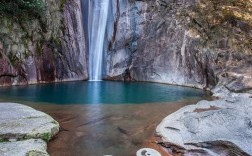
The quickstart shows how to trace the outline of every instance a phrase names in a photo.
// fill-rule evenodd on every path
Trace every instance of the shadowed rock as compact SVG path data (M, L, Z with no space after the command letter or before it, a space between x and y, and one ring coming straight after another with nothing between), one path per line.
M46 0L42 2L47 6L45 10L45 15L40 19L35 18L31 20L21 20L18 22L6 16L1 16L0 31L0 86L11 85L17 85L32 84L48 82L59 82L63 81L86 80L88 77L88 73L86 55L87 47L85 43L86 38L84 34L80 0L63 0L59 2L55 0ZM13 24L9 25L8 26L7 21ZM45 22L40 23L41 20ZM6 47L13 47L11 48L4 48Z

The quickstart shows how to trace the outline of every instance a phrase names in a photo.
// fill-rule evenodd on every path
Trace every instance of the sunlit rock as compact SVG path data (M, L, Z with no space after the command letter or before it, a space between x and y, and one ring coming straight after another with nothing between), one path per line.
M57 121L56 121L48 115L42 112L36 110L30 107L19 104L13 103L0 103L0 111L1 109L0 118L0 140L4 141L7 140L11 139L20 140L34 138L40 138L46 140L44 141L48 141L55 135L59 132L59 125Z
M252 149L251 147L252 143L252 99L246 98L228 98L210 102L208 101L202 101L195 105L187 106L168 116L159 124L156 130L163 140L163 146L173 149L173 151L187 155L193 154L202 155L209 155L213 156L218 155L252 155Z

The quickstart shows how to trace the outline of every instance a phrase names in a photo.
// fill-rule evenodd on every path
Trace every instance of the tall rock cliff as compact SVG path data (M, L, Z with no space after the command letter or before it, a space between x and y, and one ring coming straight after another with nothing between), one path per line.
M228 1L224 0L117 0L110 0L109 17L108 16L104 52L105 50L103 78L113 80L148 81L166 83L209 89L216 87L215 91L250 92L252 85L252 61L252 43L252 15L251 11L252 5L251 0ZM52 0L44 0L47 8L43 19L24 20L1 15L0 32L0 85L20 84L75 80L84 80L88 78L88 67L86 58L87 48L83 28L80 0L62 0L58 1ZM83 13L87 13L84 9Z
M252 69L251 56L252 31L250 20L251 10L248 9L252 1L245 1L241 0L238 2L210 0L212 1L201 0L197 1L193 0L153 0L149 1L141 0L118 0L113 3L111 18L114 24L108 23L107 30L107 49L105 62L106 68L104 75L106 79L146 81L158 82L213 89L216 86L221 86L228 90L240 92L250 90L252 86L251 69ZM230 7L238 13L234 13L229 10ZM239 7L247 10L242 13ZM242 15L247 15L244 19Z
M22 17L14 16L6 14L1 14L0 33L0 85L31 84L36 83L79 80L84 80L88 78L87 70L86 52L86 48L82 22L81 5L80 0L62 0L58 1L54 0L45 0L45 11L42 17L29 19Z

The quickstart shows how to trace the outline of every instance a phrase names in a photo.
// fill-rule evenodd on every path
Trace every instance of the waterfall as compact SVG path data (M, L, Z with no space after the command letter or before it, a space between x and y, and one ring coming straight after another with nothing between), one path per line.
M107 23L109 7L110 0L84 0L84 5L89 5L83 8L86 9L88 8L88 19L88 30L87 28L88 32L89 62L89 79L92 81L97 81L102 80L102 68L103 56L104 42Z

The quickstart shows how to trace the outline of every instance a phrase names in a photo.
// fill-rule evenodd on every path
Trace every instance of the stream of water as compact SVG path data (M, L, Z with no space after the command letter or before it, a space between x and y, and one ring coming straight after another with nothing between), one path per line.
M88 18L89 42L89 79L92 81L98 81L102 79L102 70L103 54L103 50L105 35L106 28L108 15L109 3L110 0L90 0L88 4L89 4ZM88 8L83 8L86 9Z

